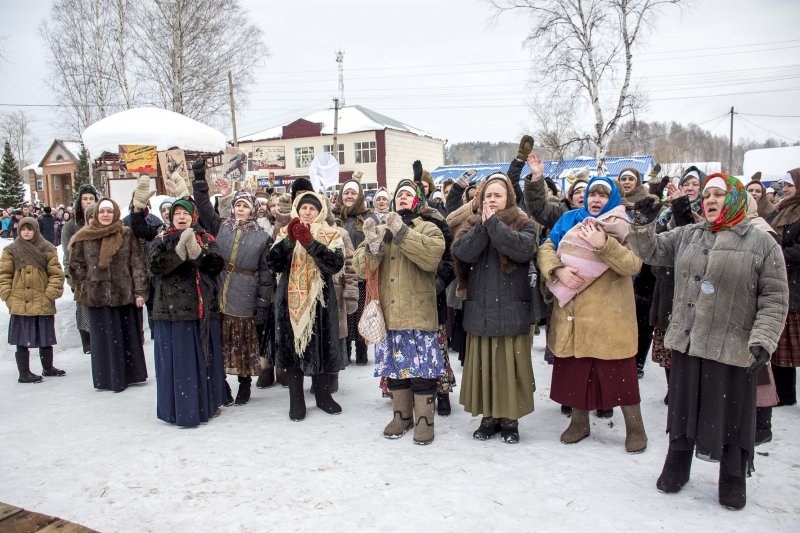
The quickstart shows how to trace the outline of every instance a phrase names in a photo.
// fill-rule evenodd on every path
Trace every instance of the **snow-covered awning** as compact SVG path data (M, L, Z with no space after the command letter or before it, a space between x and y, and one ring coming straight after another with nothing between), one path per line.
M226 146L226 137L222 132L178 113L158 108L147 107L123 111L107 117L87 127L82 134L83 143L93 158L97 158L105 152L118 153L119 145L123 144L156 146L159 151L167 150L174 147L194 151L214 153L224 151Z

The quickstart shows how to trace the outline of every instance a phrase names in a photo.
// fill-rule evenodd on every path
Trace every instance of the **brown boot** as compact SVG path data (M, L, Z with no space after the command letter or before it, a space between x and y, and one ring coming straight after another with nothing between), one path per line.
M639 453L645 450L648 441L642 419L640 408L640 403L632 406L622 406L621 409L623 414L626 427L626 436L625 447L627 452L632 453Z
M590 435L590 429L588 411L573 408L572 411L569 427L563 432L560 439L563 444L574 444L582 440Z
M416 421L413 442L419 445L426 445L431 443L434 439L434 394L414 394L414 409L416 417Z
M410 388L391 391L393 415L393 419L386 427L383 433L385 438L392 439L396 439L402 437L413 425L413 410L412 393Z

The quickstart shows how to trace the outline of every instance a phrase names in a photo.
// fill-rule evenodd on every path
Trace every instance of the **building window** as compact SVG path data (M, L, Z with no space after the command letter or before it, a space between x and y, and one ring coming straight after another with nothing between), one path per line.
M37 191L43 191L43 180L39 179L37 179L36 182L36 187Z
M376 141L370 141L368 142L358 142L354 143L354 151L355 163L375 163L377 160Z
M294 149L295 151L295 168L302 168L309 167L314 157L314 147L298 147Z
M63 155L59 154L55 156L55 161L62 161L64 159Z
M339 164L344 164L345 159L344 156L344 144L338 144L338 157L337 157ZM323 152L333 154L333 145L332 144L328 145L323 145Z

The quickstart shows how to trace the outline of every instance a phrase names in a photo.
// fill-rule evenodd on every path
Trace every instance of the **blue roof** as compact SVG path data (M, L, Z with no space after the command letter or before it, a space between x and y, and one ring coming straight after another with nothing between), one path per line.
M447 178L458 179L466 170L473 169L477 171L477 181L481 181L490 175L497 172L507 173L510 163L499 163L497 164L458 165L441 166L432 171L431 176L438 187ZM597 163L595 159L573 159L564 161L552 160L544 160L544 176L553 178L557 181L561 181L568 175L589 165L591 177L597 175ZM655 163L653 156L607 157L605 161L608 170L607 177L616 178L623 169L629 167L637 168L644 180ZM526 162L520 175L523 177L530 173L530 169Z

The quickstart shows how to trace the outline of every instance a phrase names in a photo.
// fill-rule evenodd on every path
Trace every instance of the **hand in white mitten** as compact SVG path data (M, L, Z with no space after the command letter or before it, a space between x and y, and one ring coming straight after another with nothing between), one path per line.
M184 198L190 196L190 193L183 178L177 173L173 173L169 178L165 180L165 186L173 197L178 198Z
M187 256L187 248L189 241L194 239L194 231L190 228L186 228L188 229L183 230L176 245L175 250L176 254L183 260L186 260Z
M385 221L388 228L392 233L393 235L397 236L404 224L403 223L402 217L395 212L390 212L387 216Z
M147 207L150 199L157 191L150 191L150 178L147 176L142 176L137 180L137 185L133 193L133 197L132 201L134 208L143 209Z
M198 258L202 252L202 249L200 244L193 229L192 228L188 228L184 230L181 236L183 238L184 235L189 235L184 246L185 251L188 258L193 260Z
M377 231L375 221L371 218L370 218L363 222L363 231L365 236L365 240L370 251L370 252L374 254L378 252L380 245L381 239Z

